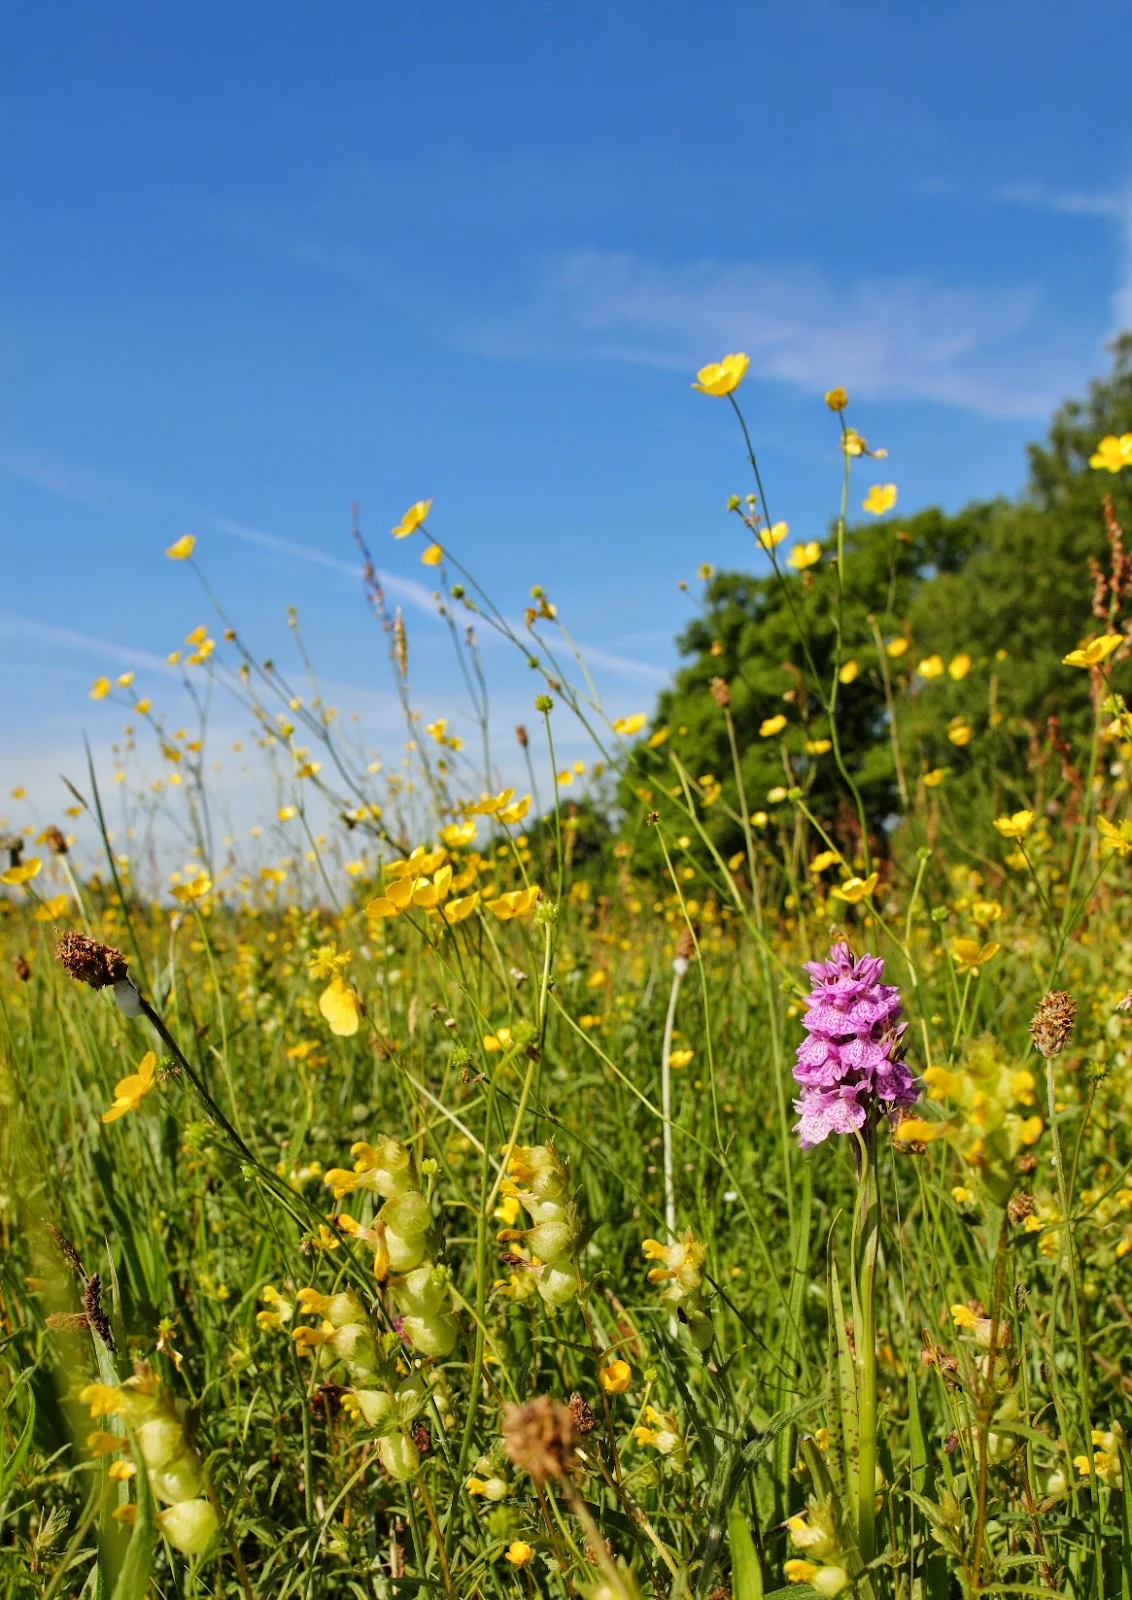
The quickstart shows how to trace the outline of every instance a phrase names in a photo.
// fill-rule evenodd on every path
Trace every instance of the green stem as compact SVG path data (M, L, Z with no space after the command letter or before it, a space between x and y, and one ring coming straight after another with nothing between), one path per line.
M861 1166L854 1228L857 1246L859 1326L855 1331L858 1378L859 1436L857 1503L858 1538L862 1560L867 1566L875 1556L875 1508L877 1453L877 1377L875 1291L879 1230L879 1193L874 1129L867 1128L861 1142Z

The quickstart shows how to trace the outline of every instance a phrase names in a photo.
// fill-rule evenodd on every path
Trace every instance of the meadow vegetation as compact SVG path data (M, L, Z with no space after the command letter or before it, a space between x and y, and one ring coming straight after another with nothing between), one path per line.
M180 728L123 673L91 688L128 717L112 767L82 769L63 798L15 793L0 875L0 1238L0 1594L15 1597L444 1597L753 1600L774 1594L904 1600L1013 1595L1132 1600L1132 1457L1129 1453L1132 1215L1132 918L1129 913L1132 575L1121 528L1132 502L1132 344L1086 402L1059 412L1021 500L900 518L879 449L839 388L824 397L844 494L827 538L800 538L772 516L741 394L745 356L704 367L696 385L734 434L743 481L725 504L760 553L759 576L701 570L702 604L680 643L686 662L654 711L604 705L549 596L535 587L522 620L499 610L417 502L392 531L418 543L457 662L450 717L425 724L413 701L411 640L359 532L364 588L406 718L406 750L384 767L356 722L325 703L294 612L288 619L302 679L249 651L190 534L165 553L200 578L213 615L171 653L196 720ZM220 834L210 788L209 718L220 694L243 706L272 807L242 847ZM507 785L501 781L478 643L488 629L510 642L533 687ZM567 720L593 739L591 760L561 766L554 749ZM174 837L185 862L171 877L153 865ZM469 706L478 738L455 733L456 705Z

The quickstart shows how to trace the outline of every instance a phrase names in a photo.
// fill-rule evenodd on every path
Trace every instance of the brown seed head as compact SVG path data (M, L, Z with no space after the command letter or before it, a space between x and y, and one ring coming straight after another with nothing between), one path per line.
M28 982L33 974L30 965L23 953L19 953L14 958L13 963L14 973L19 982Z
M1073 1029L1076 1015L1076 1000L1066 991L1050 991L1042 999L1031 1021L1030 1031L1036 1050L1047 1059L1052 1059L1061 1054Z
M573 1463L575 1444L575 1427L571 1411L551 1396L543 1394L521 1405L510 1403L504 1408L503 1441L509 1459L528 1474L538 1486L550 1479L567 1478Z
M102 1304L100 1275L94 1272L87 1280L84 1291L83 1300L86 1318L89 1326L97 1335L111 1353L117 1353L117 1349L108 1317Z
M73 931L68 931L60 938L54 954L70 976L97 989L105 988L128 977L127 962L119 950Z
M47 1326L54 1331L82 1333L90 1327L88 1316L84 1313L50 1313L46 1319Z
M393 628L394 644L394 657L400 674L403 679L407 677L408 663L408 653L407 634L401 610L398 606L395 616Z
M1007 1211L1010 1221L1016 1226L1022 1222L1033 1212L1035 1203L1032 1193L1020 1191L1011 1197L1007 1206Z
M731 706L731 694L728 684L722 677L716 676L710 681L710 693L717 706L722 709Z
M515 726L515 734L517 741L521 748L526 749L529 744L529 735L523 723Z
M6 851L9 859L8 864L9 868L19 866L24 846L24 840L20 835L12 834L0 835L0 852Z
M695 937L691 928L685 926L681 931L677 939L674 953L676 958L688 961L694 959L696 952L696 944Z
M62 832L56 825L52 824L47 827L44 834L44 840L50 850L57 855L66 855L69 849L66 838Z

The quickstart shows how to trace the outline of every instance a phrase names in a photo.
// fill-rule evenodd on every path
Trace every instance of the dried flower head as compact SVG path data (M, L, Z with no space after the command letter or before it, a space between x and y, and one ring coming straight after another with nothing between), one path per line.
M689 926L684 926L677 937L674 954L675 959L688 962L695 958L696 950L696 942L693 930Z
M575 1391L570 1395L569 1410L576 1432L580 1435L584 1435L592 1431L597 1424L598 1417L579 1392Z
M57 828L53 822L51 825L43 830L43 841L52 854L58 856L65 856L69 848L66 837L61 828Z
M1066 991L1050 991L1042 998L1031 1021L1030 1031L1036 1050L1047 1059L1054 1059L1063 1051L1074 1026L1076 1014L1076 1000Z
M1024 1191L1019 1191L1012 1196L1007 1205L1007 1211L1010 1221L1017 1226L1034 1212L1035 1202L1032 1194Z
M722 677L716 676L710 681L710 692L714 701L721 709L729 707L731 703L731 696L729 685Z
M526 749L529 745L529 736L526 728L522 723L515 726L515 734L517 741L521 748Z
M102 1304L100 1274L94 1273L87 1279L83 1295L84 1313L89 1327L99 1338L111 1353L118 1353L108 1316Z
M68 975L97 989L105 988L126 979L128 975L127 961L119 950L73 931L67 931L59 940L55 953Z
M573 1462L576 1432L571 1410L550 1396L542 1395L520 1405L509 1403L505 1408L503 1422L503 1443L509 1459L528 1474L538 1486L549 1480L568 1477Z
M13 959L13 968L17 980L25 983L29 981L32 975L32 970L27 959L22 953L18 953Z

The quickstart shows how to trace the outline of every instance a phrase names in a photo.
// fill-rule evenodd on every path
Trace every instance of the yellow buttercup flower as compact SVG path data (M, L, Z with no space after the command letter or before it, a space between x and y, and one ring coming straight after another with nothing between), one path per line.
M211 879L206 872L201 872L188 881L174 886L171 891L174 898L184 904L189 904L206 897L211 891L213 886Z
M539 886L534 885L522 890L510 891L486 902L488 909L501 920L509 920L529 914L533 909L541 893Z
M786 725L787 719L784 714L778 713L762 721L759 731L761 737L772 737L781 732Z
M443 558L443 549L441 545L434 543L429 545L421 555L421 564L432 567L439 564Z
M150 1051L145 1054L136 1072L120 1080L115 1086L113 1105L100 1117L103 1123L113 1122L139 1106L143 1097L153 1088L158 1060L154 1052Z
M831 411L838 413L844 410L848 404L848 396L846 390L840 386L836 386L825 394L825 402Z
M89 697L93 700L102 700L110 694L112 686L110 681L106 676L96 679L89 692Z
M1115 826L1104 817L1097 817L1097 829L1101 837L1102 849L1113 852L1123 857L1132 852L1132 820L1125 819Z
M1126 642L1122 634L1105 634L1081 645L1062 658L1064 664L1082 668L1092 668L1100 665Z
M952 658L948 665L948 674L953 681L961 681L970 671L972 664L972 659L969 653L961 652Z
M955 716L949 722L947 736L950 742L959 747L964 747L969 744L974 734L974 730L970 723L962 716Z
M693 387L700 392L718 397L724 397L733 393L740 385L750 365L749 357L743 353L728 354L719 363L711 363L700 369Z
M1089 465L1094 469L1107 471L1114 474L1120 472L1125 466L1132 466L1132 433L1126 433L1120 436L1108 435L1101 439L1094 454L1089 459Z
M766 551L771 551L789 535L789 525L784 521L780 521L767 528L759 529L756 535L757 542Z
M407 537L425 523L433 503L430 499L416 502L405 512L399 524L391 530L393 538L401 539Z
M1011 815L1005 815L994 819L994 827L1004 837L1010 839L1022 839L1034 823L1034 812L1027 810L1021 810Z
M839 682L845 685L853 683L859 675L860 669L858 661L852 659L843 663L838 672Z
M898 659L906 653L909 647L909 640L903 636L897 636L888 642L886 646L886 653L890 659Z
M533 1558L534 1550L528 1543L519 1539L512 1541L503 1556L512 1566L521 1567L529 1563Z
M856 904L872 896L878 882L878 873L874 871L867 878L851 877L841 885L833 888L831 892L834 897L850 904Z
M319 997L318 1009L329 1025L331 1032L338 1036L347 1037L356 1033L359 1027L360 1001L354 990L340 977L335 977Z
M624 736L632 736L641 730L648 720L646 712L640 712L614 719L612 726L614 732Z
M195 547L196 539L192 534L185 534L164 550L168 559L180 561L188 559L192 554Z
M982 944L977 940L962 938L952 941L951 947L957 971L960 975L970 972L977 976L981 966L986 964L998 954L1001 948L999 943L992 941Z
M948 768L938 767L924 773L922 781L927 788L939 787L946 779Z
M668 1058L669 1066L673 1069L681 1069L690 1064L694 1057L694 1050L690 1048L684 1048L671 1051Z
M893 483L881 485L873 485L869 490L862 504L864 510L875 515L882 515L891 509L896 504L898 496L897 488Z
M794 546L787 558L787 565L798 571L802 571L818 563L821 558L821 546L818 540L812 540Z
M0 873L0 883L10 886L18 886L26 884L38 876L42 868L42 862L39 858L33 857L27 861L7 868L4 872Z
M630 1386L632 1379L632 1370L629 1363L622 1359L614 1359L599 1369L599 1383L606 1393L617 1394L625 1392Z
M938 654L933 654L920 662L917 667L917 674L927 680L932 680L942 676L946 669L942 657Z

